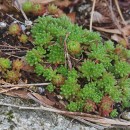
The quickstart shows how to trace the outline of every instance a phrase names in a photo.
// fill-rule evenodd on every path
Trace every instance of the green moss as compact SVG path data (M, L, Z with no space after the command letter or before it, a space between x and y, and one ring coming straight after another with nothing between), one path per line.
M61 87L60 91L61 90L60 94L62 95L67 99L72 99L77 97L78 95L77 94L80 90L80 86L77 82L77 80L71 77L69 77L65 82L65 84L61 86Z
M99 103L101 100L103 95L102 94L100 90L98 90L96 86L98 84L96 82L92 82L87 84L86 84L82 90L81 91L81 95L82 99L87 100L89 99L95 102L95 103Z
M32 66L37 64L41 62L42 61L42 57L44 57L39 53L41 52L35 49L31 49L33 50L27 52L26 57L27 62Z
M68 18L64 16L59 18L54 18L51 16L45 16L43 17L39 17L34 25L31 30L32 35L34 44L35 45L33 49L27 52L26 59L29 64L35 68L35 72L39 75L43 76L46 81L50 81L52 83L47 87L48 91L52 92L54 91L61 95L68 104L67 109L71 111L85 111L85 102L89 101L93 102L93 108L94 106L93 113L97 107L97 111L103 97L108 96L114 103L118 102L122 103L124 108L129 106L130 96L130 82L129 78L130 70L130 65L126 62L130 56L130 51L122 46L118 45L114 46L114 42L108 41L102 42L102 38L100 37L99 33L94 32L90 32L77 25L72 23ZM63 76L65 80L63 84L59 84L59 75ZM58 85L54 86L52 85L55 78ZM80 105L79 101L83 101ZM68 51L66 53L66 46Z
M82 73L83 77L86 77L90 82L90 79L95 79L95 80L101 76L102 76L102 75L105 71L105 69L103 65L104 64L98 63L100 64L96 64L95 62L88 60L83 62L81 68L80 66L80 70Z
M116 109L112 109L114 110L110 113L110 117L114 118L118 116L118 113Z
M116 61L114 68L115 66L115 75L118 76L122 77L127 76L128 76L128 75L130 72L130 64L124 61L118 61L117 63Z
M51 84L50 84L46 87L46 91L47 89L50 93L54 92L55 86Z
M52 45L54 46L50 46L49 49L49 54L47 55L48 59L49 62L55 64L63 64L65 61L64 55L64 51L63 48L62 48L57 45Z
M74 112L82 110L83 106L83 102L82 101L74 102L71 101L67 106L66 108L70 111L73 111Z

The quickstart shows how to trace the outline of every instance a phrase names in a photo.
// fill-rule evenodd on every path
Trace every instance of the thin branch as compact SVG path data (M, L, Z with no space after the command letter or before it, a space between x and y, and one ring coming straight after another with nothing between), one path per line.
M6 13L7 16L18 22L22 24L26 24L16 19L12 16Z
M29 86L42 86L40 85L45 86L51 84L49 83L35 83L31 84L14 84L16 85L12 84L2 85L0 85L2 87L16 87Z
M29 21L26 15L21 6L19 2L19 0L16 0L16 2L21 12L25 19L25 20Z
M123 32L118 20L117 20L112 8L112 0L108 0L110 1L109 10L110 10L113 22L117 27L121 33L128 47L129 44L127 39L124 33L125 32ZM106 2L108 3L107 0Z
M114 0L116 6L119 14L121 18L124 25L126 25L126 22L123 16L119 6L118 0Z
M90 24L90 31L92 31L92 27L93 17L95 7L96 1L97 0L93 0L93 4L91 13Z
M71 70L72 69L72 65L70 57L68 53L67 45L66 42L68 37L70 33L66 34L66 36L64 40L64 44L65 56L65 61L67 59L69 69Z
M34 93L28 93L27 95L28 97L41 105L43 105L43 106L48 108L52 108L52 107L41 101L36 98L33 94Z

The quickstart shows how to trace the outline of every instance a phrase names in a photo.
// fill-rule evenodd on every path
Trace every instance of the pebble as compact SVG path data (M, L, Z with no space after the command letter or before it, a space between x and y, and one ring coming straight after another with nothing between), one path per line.
M25 21L25 25L27 26L31 26L32 25L32 21L26 20Z
M122 118L126 120L130 120L130 112L123 112L122 114Z
M5 22L0 22L0 28L5 28L7 25Z

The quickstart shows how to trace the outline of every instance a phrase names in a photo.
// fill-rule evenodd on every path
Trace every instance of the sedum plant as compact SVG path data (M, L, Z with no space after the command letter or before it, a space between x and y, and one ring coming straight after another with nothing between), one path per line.
M10 59L6 58L2 58L1 56L0 61L0 76L1 74L0 78L6 80L6 82L15 83L18 81L21 76L20 70L21 70L23 66L23 62L20 60L15 60L12 62L11 63Z
M50 92L57 93L61 95L67 103L66 108L71 111L75 111L92 112L99 111L100 115L107 116L114 115L113 106L117 102L121 103L124 108L129 107L130 95L130 82L129 78L130 70L130 66L127 61L130 56L130 51L122 46L116 45L111 41L107 41L103 42L99 34L95 32L91 32L77 25L72 23L67 17L63 16L59 18L54 18L51 16L44 16L38 18L35 23L31 30L33 40L34 48L26 53L26 59L29 64L35 68L35 73L42 76L46 81L50 81L52 83L46 88Z
M4 58L0 58L0 72L3 72L9 69L10 67L11 69L11 61L8 59Z

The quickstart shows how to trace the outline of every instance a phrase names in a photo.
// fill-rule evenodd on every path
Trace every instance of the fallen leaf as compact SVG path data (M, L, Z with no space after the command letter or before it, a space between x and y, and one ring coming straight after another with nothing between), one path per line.
M93 28L99 31L101 31L114 34L121 34L121 32L117 29L108 29L101 27L97 27L93 26Z
M97 23L110 23L111 21L109 17L106 17L104 16L100 13L96 11L94 11L92 22L93 20L93 23L99 22Z
M116 34L115 34L111 36L111 39L117 42L125 47L127 47L127 43L126 43L125 39L124 39L120 36Z
M55 4L56 5L61 8L68 7L72 2L68 0L62 0L64 1L58 0L54 2Z
M122 31L126 37L129 36L130 36L130 25L126 25L123 29L122 27Z
M29 91L23 90L11 90L13 91L9 91L3 94L14 97L19 97L24 99L28 99L30 98L26 95L30 92Z
M29 72L34 72L34 67L29 65L26 61L27 60L23 59L24 65L23 64L22 70Z
M76 20L76 14L77 13L73 12L68 14L67 15L74 24Z
M0 3L0 10L4 11L5 12L11 12L15 13L18 12L17 8L15 7L14 0L1 0Z
M55 103L51 101L44 96L41 95L37 93L31 93L32 97L33 96L41 102L41 103L45 105L45 104L49 106L53 106Z

